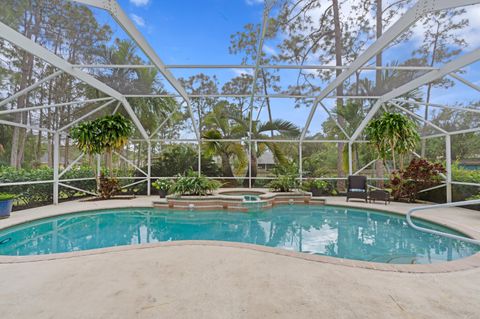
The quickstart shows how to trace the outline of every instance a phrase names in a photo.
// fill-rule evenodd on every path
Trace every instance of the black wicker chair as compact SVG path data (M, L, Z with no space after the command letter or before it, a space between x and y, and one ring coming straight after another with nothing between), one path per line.
M351 176L348 176L347 203L351 198L356 199L361 199L365 201L366 202L368 201L367 178L366 176Z

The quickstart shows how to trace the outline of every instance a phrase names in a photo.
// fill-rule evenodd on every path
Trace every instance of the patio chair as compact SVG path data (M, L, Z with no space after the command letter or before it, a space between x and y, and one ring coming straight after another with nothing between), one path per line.
M352 176L348 176L347 200L347 202L348 202L350 198L356 199L360 199L365 200L366 203L368 200L367 181L367 177L365 176L354 176L350 175Z

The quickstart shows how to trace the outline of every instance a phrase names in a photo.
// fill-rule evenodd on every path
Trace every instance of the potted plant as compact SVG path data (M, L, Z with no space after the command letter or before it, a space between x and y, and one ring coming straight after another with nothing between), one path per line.
M132 122L119 114L105 116L91 121L84 122L72 128L70 132L70 135L78 149L89 156L91 162L94 155L106 154L107 170L109 177L102 173L96 171L96 165L92 165L95 171L98 196L104 199L108 199L115 195L120 189L119 181L114 177L113 160L113 152L121 150L127 143L133 131L133 127Z
M296 179L295 176L289 175L278 175L275 179L268 184L268 186L272 191L277 192L289 192L298 187L298 183Z
M275 179L268 183L268 187L275 192L289 192L296 188L300 185L297 180L297 176L298 168L294 162L287 162L287 163L276 166L273 171L275 175Z
M332 191L330 184L326 181L324 180L320 180L316 179L318 180L310 180L305 183L303 189L307 191L311 192L313 197L323 196L332 194L333 189Z
M208 179L208 178L202 175L198 175L196 172L190 171L184 176L179 174L178 177L171 187L171 192L177 195L184 196L203 196L211 194L214 191L221 187L221 183L217 181Z
M160 198L165 198L168 193L168 192L172 186L172 182L169 180L161 179L157 179L156 181L152 183L152 186L158 190Z
M16 197L16 196L12 194L0 193L0 218L5 218L9 217L12 210L13 202Z
M406 116L402 114L385 112L383 115L369 123L366 128L366 132L367 138L375 148L379 156L384 162L391 156L394 171L397 171L396 161L397 163L397 154L401 170L404 166L404 157L409 153L415 151L416 145L420 139L415 122L410 119Z

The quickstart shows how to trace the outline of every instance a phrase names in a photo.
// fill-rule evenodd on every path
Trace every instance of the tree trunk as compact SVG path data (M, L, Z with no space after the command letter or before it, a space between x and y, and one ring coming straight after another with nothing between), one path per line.
M436 59L436 53L438 44L440 24L437 23L437 27L435 35L435 37L433 45L432 56L430 63L430 67L433 67L435 63ZM424 114L424 119L428 121L429 109L428 103L430 103L431 91L432 87L432 83L429 83L427 89L426 102ZM421 157L425 157L426 153L426 139L422 139L421 142ZM427 124L425 123L424 122L422 132L422 136L425 136L427 131Z
M14 127L12 137L12 141L10 163L11 166L17 169L21 167L21 160L20 156L21 142L23 136L22 134L25 130L24 128ZM22 68L19 89L18 87L18 91L25 89L29 84L31 80L33 71L33 56L26 53L23 54L22 61ZM28 95L21 95L17 100L17 109L20 109L26 107ZM20 113L15 113L15 123L24 123L24 117L25 117L23 112L18 112Z
M376 0L376 37L377 39L381 37L383 33L383 15L382 0ZM381 95L383 91L382 86L383 85L382 80L382 70L378 69L376 70L375 91L376 91L374 95ZM383 161L384 160L380 159L375 162L375 176L378 178L384 178L384 168ZM380 68L383 64L382 52L380 51L376 56L376 66ZM380 188L384 188L384 184L383 180L379 180L376 185Z
M268 96L268 92L266 79L266 75L264 70L262 67L261 72L263 81L263 90L266 97L265 98L265 102L266 100L268 115L270 123L271 122L273 122L272 114L271 110L270 99ZM271 129L271 137L273 137L274 133L273 129L272 131Z
M249 178L251 175L252 181L252 185L253 185L255 181L253 179L257 177L257 171L258 167L257 162L257 155L255 149L254 151L252 146L252 152L250 157L251 159L251 174L250 176L248 169L246 175L246 177L243 182L243 186L245 187L249 187Z
M343 66L342 56L343 52L342 43L342 32L341 28L339 8L339 4L338 0L332 0L333 15L334 21L335 52L335 56L336 66ZM338 143L337 152L337 167L338 177L344 177L345 173L343 169L343 150L345 146L344 143ZM343 83L337 87L336 92L337 96L343 96ZM343 108L343 99L338 97L337 102L337 111ZM342 191L345 187L345 182L342 180L338 180L337 187ZM338 115L338 121L340 126L345 127L345 121L342 116ZM337 69L336 74L337 78L342 72L342 69Z
M221 156L221 160L222 172L225 178L226 177L234 177L233 171L231 166L230 163L230 159L228 155L224 153L222 153Z

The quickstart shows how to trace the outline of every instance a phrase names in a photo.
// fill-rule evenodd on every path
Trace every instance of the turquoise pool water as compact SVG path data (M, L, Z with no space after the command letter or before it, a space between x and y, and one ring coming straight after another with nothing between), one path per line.
M480 250L478 246L416 231L407 225L404 217L360 209L326 206L290 206L286 205L261 212L251 213L172 211L149 208L104 210L68 215L36 221L0 231L0 255L35 255L86 250L104 247L179 240L216 240L249 243L308 253L360 260L390 263L431 263L459 259L473 254ZM427 227L453 232L437 225L416 221Z

